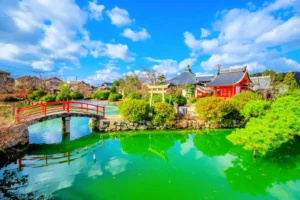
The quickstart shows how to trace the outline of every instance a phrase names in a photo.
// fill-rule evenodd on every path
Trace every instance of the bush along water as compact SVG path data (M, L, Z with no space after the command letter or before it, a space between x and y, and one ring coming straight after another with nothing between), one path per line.
M155 103L152 108L153 112L152 124L156 126L170 126L174 125L176 116L176 113L174 107L169 104L165 102L161 102L159 103Z
M102 100L106 100L108 99L111 92L109 91L111 90L104 90L100 91L97 91L92 94L92 99Z
M147 120L149 117L150 107L148 102L144 100L140 100L132 99L134 100L128 99L119 104L118 106L119 112L122 116L125 119L131 122L137 122L143 120Z
M235 144L243 146L244 149L253 151L253 155L256 156L256 151L265 156L269 151L270 152L281 146L282 144L294 141L295 137L300 135L300 90L295 90L287 95L281 96L276 99L272 104L270 109L266 111L263 115L259 115L251 118L244 129L239 129L235 131L227 137L228 140Z
M115 102L120 100L121 98L122 100L122 95L117 93L112 94L114 93L110 93L109 97L108 98L109 101L111 102Z

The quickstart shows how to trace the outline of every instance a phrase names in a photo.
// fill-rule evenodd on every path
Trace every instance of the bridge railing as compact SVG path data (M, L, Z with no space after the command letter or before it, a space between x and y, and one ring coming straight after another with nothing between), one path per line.
M99 115L105 117L105 106L100 106L96 104L92 104L84 102L70 101L61 101L57 102L53 102L41 103L21 108L18 108L16 112L16 122L19 123L25 121L32 118L36 118L46 116L53 114L66 113L83 113L94 114Z

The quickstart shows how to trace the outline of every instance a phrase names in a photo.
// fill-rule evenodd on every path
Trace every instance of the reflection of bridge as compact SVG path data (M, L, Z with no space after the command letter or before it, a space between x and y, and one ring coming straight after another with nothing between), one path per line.
M70 116L80 117L101 118L105 118L105 106L100 106L96 104L90 104L85 102L67 101L61 101L57 102L42 103L17 109L16 116L16 123L23 123L32 124L51 119L62 118L63 124L63 128L67 133L70 132Z

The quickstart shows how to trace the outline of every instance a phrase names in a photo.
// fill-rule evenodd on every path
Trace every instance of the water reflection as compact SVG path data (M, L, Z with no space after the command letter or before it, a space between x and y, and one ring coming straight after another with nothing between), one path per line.
M164 194L173 199L182 198L192 199L207 198L221 199L225 197L232 199L271 199L275 198L286 199L299 199L300 177L300 152L299 147L300 141L296 141L294 144L284 145L283 148L264 158L253 159L251 154L236 146L230 144L225 137L230 131L193 134L167 132L148 132L128 133L112 135L106 135L94 133L77 139L55 144L31 144L26 155L17 162L5 167L0 170L0 199L6 197L10 199L29 199L33 197L68 199L92 198L96 199L127 198L134 194L134 198L140 199L148 193L150 187L155 198L160 199L158 194ZM117 194L112 192L116 187L119 189ZM164 188L163 192L159 188Z

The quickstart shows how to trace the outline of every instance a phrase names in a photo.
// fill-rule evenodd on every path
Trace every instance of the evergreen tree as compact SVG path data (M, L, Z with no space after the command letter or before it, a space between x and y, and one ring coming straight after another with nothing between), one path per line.
M276 79L275 79L277 83L279 83L283 82L284 78L284 77L283 73L279 72L276 76Z

